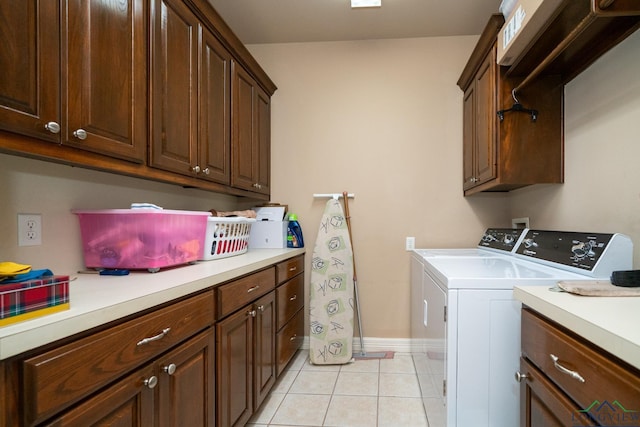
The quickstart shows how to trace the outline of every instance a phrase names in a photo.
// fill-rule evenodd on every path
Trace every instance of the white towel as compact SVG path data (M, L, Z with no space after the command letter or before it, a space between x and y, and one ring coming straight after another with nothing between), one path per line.
M331 199L327 203L320 225L313 253L310 286L310 361L314 364L343 364L352 361L353 324L354 314L353 254L346 220L339 200Z

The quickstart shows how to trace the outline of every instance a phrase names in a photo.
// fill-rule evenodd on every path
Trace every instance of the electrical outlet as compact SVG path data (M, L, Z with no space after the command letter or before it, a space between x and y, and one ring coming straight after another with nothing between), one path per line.
M36 246L42 244L42 218L41 214L18 214L18 246Z
M415 249L415 237L406 237L406 242L405 249L406 251L410 251Z

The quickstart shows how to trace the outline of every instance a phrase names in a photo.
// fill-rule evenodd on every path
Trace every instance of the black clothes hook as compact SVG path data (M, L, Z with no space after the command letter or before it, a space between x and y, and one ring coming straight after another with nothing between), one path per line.
M511 108L497 111L497 114L501 122L504 120L504 113L513 111L516 112L522 112L530 114L533 122L536 122L538 114L538 111L534 109L527 109L521 104L517 98L515 92L515 88L512 91L512 96L514 100L514 103Z

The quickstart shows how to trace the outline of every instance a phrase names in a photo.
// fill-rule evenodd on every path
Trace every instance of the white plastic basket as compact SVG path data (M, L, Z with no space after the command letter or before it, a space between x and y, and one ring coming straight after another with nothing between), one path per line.
M256 220L252 218L236 217L209 217L208 219L202 260L210 260L223 258L238 255L245 253L248 249L251 226Z

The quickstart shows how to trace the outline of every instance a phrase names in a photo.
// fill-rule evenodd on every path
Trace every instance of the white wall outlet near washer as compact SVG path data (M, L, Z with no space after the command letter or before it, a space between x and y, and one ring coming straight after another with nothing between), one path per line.
M406 237L405 249L406 251L410 251L415 249L415 237Z

